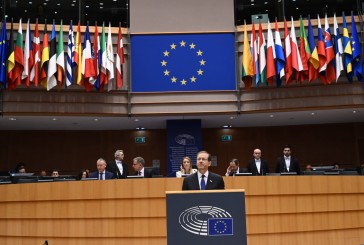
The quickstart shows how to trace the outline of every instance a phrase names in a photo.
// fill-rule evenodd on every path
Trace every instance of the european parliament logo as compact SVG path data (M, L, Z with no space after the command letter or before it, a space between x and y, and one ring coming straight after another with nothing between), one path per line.
M233 33L223 34L186 34L164 35L135 35L131 37L132 92L182 91L223 90L236 90L235 65L235 46Z
M179 223L183 229L191 233L202 236L222 236L233 235L233 219L229 212L218 207L210 206L196 206L187 209L182 212L179 217Z

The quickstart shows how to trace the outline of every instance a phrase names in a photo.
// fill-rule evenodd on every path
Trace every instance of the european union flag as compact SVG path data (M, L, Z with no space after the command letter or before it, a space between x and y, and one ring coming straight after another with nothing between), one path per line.
M235 63L235 42L233 33L223 34L186 34L164 35L136 35L131 37L132 92L179 91L229 90L236 90Z
M233 219L231 218L212 218L208 219L208 235L211 236L216 236L233 235Z

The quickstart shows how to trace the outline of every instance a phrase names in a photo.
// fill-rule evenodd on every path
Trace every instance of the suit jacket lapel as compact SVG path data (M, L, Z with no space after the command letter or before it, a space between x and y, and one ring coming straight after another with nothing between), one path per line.
M210 174L212 173L210 173L207 179L206 185L206 189L208 190L213 189L212 186L214 183L214 177Z
M200 188L198 177L197 171L194 175L196 176L193 178L193 185L194 189L199 190Z

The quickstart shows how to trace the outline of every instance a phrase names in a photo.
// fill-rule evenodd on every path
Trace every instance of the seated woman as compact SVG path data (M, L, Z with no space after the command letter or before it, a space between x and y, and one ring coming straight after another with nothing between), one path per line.
M182 163L180 168L181 170L176 172L176 177L182 177L182 175L188 174L192 174L198 171L196 170L198 169L193 169L192 166L191 159L187 156L183 158Z

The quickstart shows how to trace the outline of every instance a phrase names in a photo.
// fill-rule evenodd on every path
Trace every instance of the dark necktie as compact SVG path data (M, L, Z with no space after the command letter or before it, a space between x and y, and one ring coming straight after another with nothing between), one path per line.
M201 178L201 183L200 184L201 188L199 189L204 190L206 189L205 175L202 175Z
M99 173L99 180L103 180L103 173Z
M142 174L142 172L138 172L138 175L141 176Z

